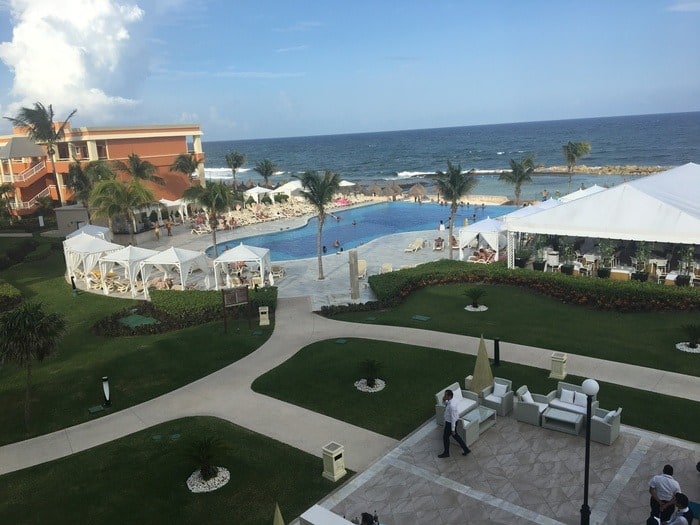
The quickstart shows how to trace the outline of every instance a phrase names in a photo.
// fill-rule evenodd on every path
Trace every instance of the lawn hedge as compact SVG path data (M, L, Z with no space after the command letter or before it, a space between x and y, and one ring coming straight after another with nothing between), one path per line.
M115 313L95 323L92 329L94 334L106 336L122 336L156 334L202 324L222 319L221 302L221 291L185 290L181 291L163 290L150 290L151 302L143 302L135 308L130 307ZM257 290L250 290L249 298L251 311L256 315L258 306L269 306L274 313L277 302L277 287L264 287ZM160 323L140 326L132 328L119 323L119 320L133 313L157 319ZM235 318L247 315L246 309L233 308L228 312L229 318Z
M28 254L34 251L39 244L37 241L31 238L26 238L10 245L3 254L0 254L0 270L3 270L13 265L23 261Z
M376 307L389 307L398 304L415 290L437 284L481 282L512 285L526 287L568 303L621 312L664 311L687 311L700 309L700 294L693 287L661 286L652 282L621 281L597 278L577 277L556 273L549 273L518 269L509 269L502 263L487 265L468 263L460 261L441 260L385 274L371 275L368 281L378 300ZM328 308L323 313L331 314L338 309Z
M0 281L0 312L9 310L20 304L22 300L22 296L20 291L12 285L3 281Z

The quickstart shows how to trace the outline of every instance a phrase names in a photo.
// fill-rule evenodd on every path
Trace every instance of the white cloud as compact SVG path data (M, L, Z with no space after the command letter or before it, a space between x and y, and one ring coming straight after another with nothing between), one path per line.
M668 7L668 11L687 12L700 12L700 1L689 1L685 2L678 2Z
M128 27L141 21L145 13L139 6L111 0L63 0L58 4L53 0L10 0L13 28L12 41L0 43L0 58L14 75L11 93L14 100L9 106L10 113L38 101L47 104L53 104L60 119L63 112L77 108L82 121L106 121L117 108L137 104L135 99L109 93L111 89L123 83L130 72L142 70L143 64L136 66L125 58L134 55ZM132 75L131 82L139 81Z
M294 46L283 48L279 48L275 50L278 54L279 53L293 52L306 50L309 47L306 45L297 45L299 46Z

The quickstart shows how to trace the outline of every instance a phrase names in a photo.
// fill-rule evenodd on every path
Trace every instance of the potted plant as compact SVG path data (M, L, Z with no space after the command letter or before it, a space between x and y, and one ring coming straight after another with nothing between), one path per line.
M694 244L681 249L680 255L680 273L676 278L674 283L678 286L686 286L690 285L691 275L694 271Z
M649 274L647 267L650 255L650 250L648 244L643 241L638 241L636 247L636 256L637 262L635 270L632 274L632 279L638 281L645 282L648 280Z
M545 235L537 234L534 241L535 253L535 259L533 262L533 270L540 271L544 271L546 264L545 253L546 239Z
M531 250L527 248L521 248L515 252L515 266L521 268L525 268L530 258L531 254Z
M598 268L597 273L598 277L603 278L609 278L612 264L612 258L615 251L615 242L611 239L600 239L599 244L599 248L601 259L601 267Z
M574 247L572 239L566 238L560 244L561 250L564 258L564 262L560 268L561 273L568 275L572 275L575 267L574 262L574 258L575 254Z

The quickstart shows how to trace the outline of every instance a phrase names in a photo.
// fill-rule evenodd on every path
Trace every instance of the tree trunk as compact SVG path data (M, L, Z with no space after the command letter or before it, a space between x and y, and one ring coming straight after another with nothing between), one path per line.
M130 236L130 243L132 246L136 246L135 242L134 227L135 218L133 215L133 213L129 213L127 217L128 221L128 229Z
M30 409L31 385L31 358L28 358L26 368L27 370L26 387L24 409L24 416L25 428L28 433L29 431Z
M57 186L57 190L59 197L59 199L61 206L65 206L65 201L62 188L61 181L61 175L56 171L55 156L55 150L50 146L50 154L49 154L52 166L53 171L55 176Z
M323 266L322 259L322 233L323 225L325 218L325 214L321 212L318 216L318 224L317 247L318 269L318 280L324 280Z
M212 230L212 235L214 254L214 258L218 257L219 254L218 251L216 236L217 221L216 217L215 210L212 209L212 213L209 220L209 223Z
M453 248L452 244L454 225L454 218L456 214L457 208L457 201L452 201L449 222L449 237L448 241L449 251L449 259L452 260L453 258Z

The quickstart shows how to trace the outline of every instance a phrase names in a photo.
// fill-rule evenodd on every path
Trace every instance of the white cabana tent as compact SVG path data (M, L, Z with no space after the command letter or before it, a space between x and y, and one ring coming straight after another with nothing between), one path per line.
M608 189L597 185L593 185L593 186L575 191L561 197L558 200L563 203L572 201L580 198L590 196Z
M191 272L198 269L202 271L208 276L209 265L208 264L208 258L203 253L195 251L171 247L139 262L144 286L144 297L149 298L147 284L151 273L155 270L159 270L163 272L164 277L168 277L173 270L179 275L182 287L184 290Z
M105 277L112 269L116 265L124 267L125 277L129 280L132 297L135 297L136 280L137 276L140 271L140 262L159 253L157 251L129 245L121 249L106 254L101 257L99 263L102 278L103 290L108 295L108 288L104 282Z
M700 164L689 163L658 174L645 177L572 201L539 213L509 221L509 266L514 248L514 232L536 233L565 236L630 240L684 244L700 244Z
M506 225L511 220L521 217L525 217L560 205L562 203L558 200L550 199L533 205L521 207L514 211L500 217L500 220L506 221Z
M301 195L302 189L303 191L301 180L295 180L286 183L271 191L271 194L285 194L289 196L289 197Z
M260 275L264 277L269 274L271 268L270 251L266 248L245 245L243 243L224 252L214 260L214 271L216 278L216 286L218 290L221 284L225 284L225 276L228 273L226 268L229 263L238 261L255 263L259 265Z
M66 235L66 239L72 238L83 233L108 241L112 241L112 235L110 229L106 227L91 224L87 224L70 233Z
M121 245L109 242L103 239L82 232L79 234L63 241L64 253L68 276L76 277L76 270L82 271L86 286L89 286L89 274L98 264L99 259L105 254L122 248Z
M507 240L505 235L506 225L502 220L487 218L460 229L458 241L459 247L459 256L460 260L464 260L464 248L470 245L476 239L482 239L496 252L494 260L498 260L499 247L505 247Z
M175 212L179 212L181 219L188 217L187 205L186 201L182 199L178 199L174 201L169 200L164 198L159 200L159 203L163 205L168 209L168 213Z
M256 185L256 186L244 192L244 197L245 195L246 201L250 196L254 199L256 203L259 203L261 196L272 191L271 189L261 187Z

